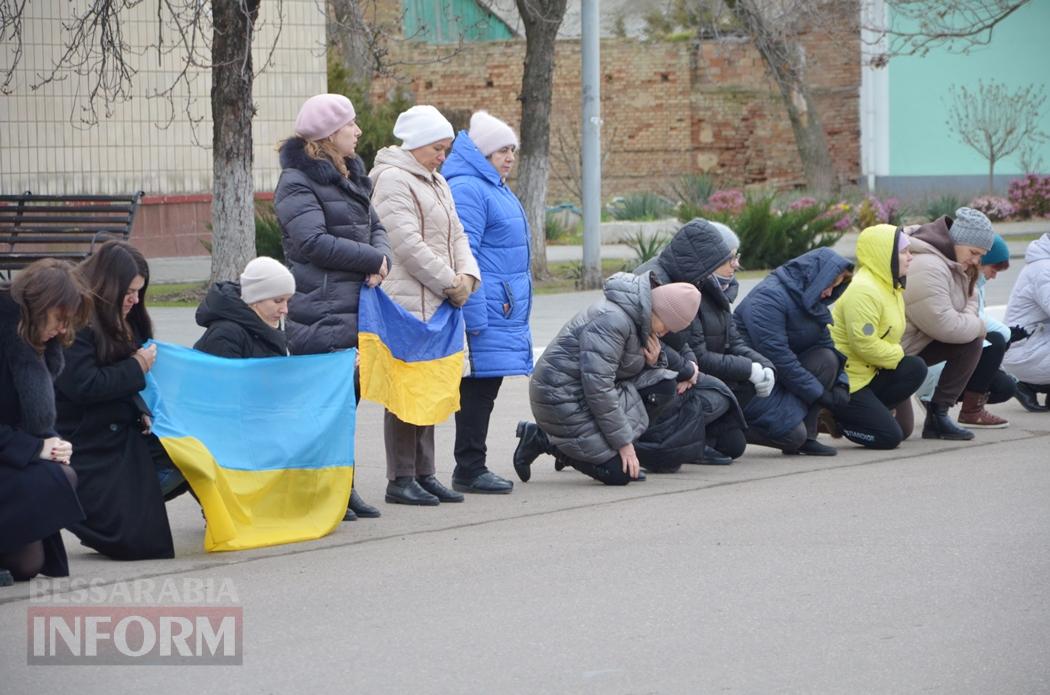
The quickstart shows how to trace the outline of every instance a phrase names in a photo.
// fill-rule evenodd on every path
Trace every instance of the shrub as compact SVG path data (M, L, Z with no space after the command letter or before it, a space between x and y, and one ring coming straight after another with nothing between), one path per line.
M707 203L710 197L716 191L714 179L704 173L700 175L687 175L682 177L675 183L671 185L671 191L680 206L689 206L694 209L700 209Z
M853 212L856 227L862 230L868 227L878 224L890 224L899 225L901 221L901 209L900 202L896 197L891 197L881 200L873 195L869 195L858 204Z
M255 220L256 252L258 256L269 256L283 263L285 259L282 242L282 233L278 221L272 211L257 210Z
M646 192L631 194L614 199L607 208L613 219L625 221L646 221L666 218L672 214L673 206L669 201L662 197L652 193Z
M955 211L963 205L961 200L956 195L946 194L938 197L927 202L925 211L929 220L934 220L946 215L954 217Z
M719 190L711 195L702 210L708 214L702 216L718 219L726 215L740 215L748 201L742 191L738 189ZM769 202L772 203L772 197Z
M981 196L972 200L968 206L983 213L992 221L1001 221L1013 216L1015 210L1013 205L1007 198L992 196Z
M1010 183L1008 194L1016 215L1022 218L1039 217L1050 215L1050 176L1041 177L1035 174L1028 174L1024 178L1015 180Z
M741 212L728 222L740 238L743 263L750 268L773 268L811 249L833 245L843 235L834 228L840 217L833 213L833 207L814 200L812 204L790 208L782 212L772 207L776 196L765 195L746 200Z
M356 145L356 154L364 162L366 172L371 168L378 150L395 142L392 132L397 116L414 104L402 91L395 91L388 101L374 103L371 98L365 85L354 79L352 74L338 58L336 50L328 50L327 88L329 93L343 94L349 98L355 107L357 125L363 131Z
M654 258L663 250L670 241L670 237L660 233L646 235L640 230L630 237L621 242L632 249L637 256L631 267L631 269Z

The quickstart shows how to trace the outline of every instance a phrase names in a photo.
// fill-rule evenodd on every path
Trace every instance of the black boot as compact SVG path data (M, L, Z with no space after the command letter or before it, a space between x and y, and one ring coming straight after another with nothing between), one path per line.
M14 583L13 575L8 570L4 569L0 569L0 587L12 586Z
M463 502L465 498L461 493L451 490L444 485L432 474L427 476L417 476L416 481L423 490L438 498L439 502L450 503L456 503Z
M711 447L705 445L703 452L702 460L699 462L703 465L729 465L733 463L733 459Z
M380 510L370 505L363 500L359 494L356 487L352 487L348 505L348 512L352 512L356 517L365 518L377 518L381 516Z
M440 504L439 498L427 491L411 476L404 476L388 482L385 498L386 503L420 506L436 506Z
M1028 383L1019 381L1016 386L1015 396L1024 408L1030 412L1046 412L1050 411L1050 406L1041 405L1038 400L1039 387Z
M948 414L948 405L931 402L928 406L922 434L922 439L938 439L963 441L974 439L974 433L969 430L960 427L954 423Z
M517 424L516 435L520 440L513 454L513 464L515 471L522 482L528 482L531 476L531 464L540 454L551 453L551 446L547 437L536 424L522 421Z

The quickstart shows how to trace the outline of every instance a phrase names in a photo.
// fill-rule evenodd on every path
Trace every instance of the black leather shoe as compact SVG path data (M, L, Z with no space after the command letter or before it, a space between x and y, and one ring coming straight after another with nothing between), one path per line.
M348 507L345 511L343 520L344 522L351 521L357 521L358 517L353 510Z
M833 456L837 455L837 449L820 443L815 439L808 439L796 450L782 450L785 455L796 455L800 454L814 456Z
M531 476L531 464L540 454L548 452L550 448L549 441L544 433L540 430L536 424L522 421L517 424L516 435L520 440L513 454L513 465L516 473L522 482L528 482Z
M365 502L358 493L357 488L352 488L348 506L348 511L353 512L357 517L364 518L377 518L381 516L381 511Z
M440 504L439 498L427 491L413 478L406 477L388 482L385 498L386 503L422 506L436 506Z
M438 498L439 502L450 503L459 503L465 500L463 495L450 489L445 486L433 475L416 477L416 481L423 490Z
M704 465L729 465L733 463L733 459L711 447L705 445L701 462L700 463Z
M931 402L928 406L922 434L922 439L938 439L962 441L972 440L974 436L973 432L957 425L948 414L948 409L946 405Z
M1015 397L1021 404L1024 408L1030 412L1046 412L1050 411L1050 406L1039 405L1038 397L1039 389L1031 384L1019 381L1016 385Z
M486 494L509 494L513 489L513 482L499 476L487 470L471 479L452 476L452 486L454 490L465 493Z

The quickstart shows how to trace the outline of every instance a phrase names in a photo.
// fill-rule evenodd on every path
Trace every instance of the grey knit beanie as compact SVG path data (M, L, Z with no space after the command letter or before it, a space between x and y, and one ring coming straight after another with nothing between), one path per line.
M968 207L963 207L956 210L954 221L949 230L949 235L955 244L971 246L987 251L991 248L994 242L995 234L990 221L986 215L979 211Z
M717 229L721 235L722 239L729 251L733 252L737 252L740 246L740 242L738 237L732 229L723 223L715 221L710 221L711 225Z

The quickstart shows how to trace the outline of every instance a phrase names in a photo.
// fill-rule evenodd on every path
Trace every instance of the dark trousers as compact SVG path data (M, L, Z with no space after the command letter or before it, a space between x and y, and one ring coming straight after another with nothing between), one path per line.
M868 385L852 394L849 402L845 407L835 410L833 414L845 437L856 444L875 449L894 449L911 434L911 427L905 432L890 411L908 399L919 387L926 377L927 367L921 358L914 356L905 356L894 370L880 370Z
M965 391L981 394L988 394L988 403L1001 403L1013 398L1016 391L1016 384L1013 379L1000 368L1004 356L1007 348L1007 342L1004 336L997 332L990 332L985 338L990 344L982 349L977 365L966 386Z
M384 435L388 480L394 480L399 477L415 477L435 474L434 437L434 426L419 426L404 422L385 409L384 414Z
M460 393L460 410L455 413L456 429L454 447L454 455L456 464L453 476L458 479L472 480L486 471L487 437L491 414L503 380L503 377L479 378L466 377L461 380Z
M950 344L937 341L932 342L918 354L928 366L942 362L946 362L930 402L950 408L958 401L973 374L982 354L983 337L963 344Z
M556 453L556 457L580 472L607 485L616 486L626 485L633 480L623 470L623 463L621 458L618 454L604 462L596 464L577 460L564 456L560 451Z
M753 444L777 448L787 451L796 451L809 439L815 439L817 432L817 418L821 405L815 401L808 408L803 420L793 430L783 437L775 439L770 437L763 429L750 425L746 433L746 441ZM826 391L834 384L841 366L838 356L832 350L822 347L814 347L799 355L799 361L806 370L813 374Z

